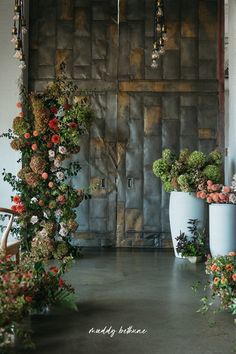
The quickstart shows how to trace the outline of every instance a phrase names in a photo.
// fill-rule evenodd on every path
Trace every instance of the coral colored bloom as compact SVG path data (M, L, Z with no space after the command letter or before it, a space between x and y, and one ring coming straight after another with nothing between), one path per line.
M236 256L236 252L232 251L227 254L230 256Z
M53 188L54 186L54 184L51 180L48 184L49 189L50 188Z
M236 283L236 274L235 272L232 276L233 281L235 281Z
M51 129L56 130L60 129L58 127L58 120L55 118L54 118L50 120L48 124L50 128Z
M207 195L203 190L200 195L201 200L202 199L204 199L208 196Z
M220 278L219 277L215 277L213 281L214 284L217 285L219 284L220 280Z
M66 200L65 196L63 195L59 195L57 198L57 202L61 203L59 204L64 204Z
M25 206L21 203L16 206L16 211L19 213L23 213L25 210Z
M53 135L51 139L51 142L55 144L59 144L60 142L60 136L58 135Z
M78 124L76 122L72 122L68 124L69 127L74 129L77 128Z
M211 188L213 192L215 192L219 190L220 188L219 184L212 184Z
M207 184L210 188L213 184L214 183L210 180L209 181L208 179Z
M224 194L225 193L229 193L231 190L229 186L224 186L223 189Z
M221 201L225 201L226 197L224 193L219 193L219 198Z
M22 109L22 103L21 102L17 102L16 105L16 107L20 109L21 107Z
M225 267L226 270L230 272L231 271L235 268L234 267L232 264L227 264Z
M13 197L13 201L15 204L19 204L21 201L21 197L18 195L17 195Z
M60 278L59 281L59 287L64 287L65 283L64 280Z
M29 134L28 132L24 134L25 139L29 139L30 137L30 132Z
M18 115L19 117L24 118L25 116L24 112L20 112Z
M216 203L218 203L220 198L219 195L219 193L214 193L213 197L212 195L212 200Z
M33 130L33 136L36 137L40 134L39 133L36 129L34 132Z
M209 197L207 197L206 201L207 199L207 203L212 203L212 199L209 195Z
M43 172L42 175L41 175L44 180L48 179L48 173L47 172Z
M55 274L57 274L59 271L57 267L56 266L52 266L51 268L50 266L50 271Z
M25 301L29 303L31 303L33 299L32 296L25 296Z
M38 148L37 144L34 143L34 145L33 143L31 147L33 151L36 151Z

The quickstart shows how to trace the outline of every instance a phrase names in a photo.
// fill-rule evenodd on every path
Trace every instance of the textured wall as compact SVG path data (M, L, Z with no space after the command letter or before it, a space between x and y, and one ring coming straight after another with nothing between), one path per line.
M82 148L80 157L83 167L82 172L72 182L85 187L89 182L97 182L105 186L95 191L92 201L83 203L79 210L80 232L79 238L82 245L108 245L142 247L169 247L168 195L162 191L159 180L153 176L151 169L153 161L159 157L163 148L169 147L177 152L184 147L209 151L217 145L218 107L217 57L217 0L165 0L168 35L167 52L163 57L157 70L150 68L153 24L153 0L120 0L120 26L117 25L117 1L110 0L32 0L31 5L30 73L30 87L40 91L43 85L54 78L61 62L65 61L67 65L67 74L78 84L79 88L88 90L96 113L96 119L90 133L81 143Z

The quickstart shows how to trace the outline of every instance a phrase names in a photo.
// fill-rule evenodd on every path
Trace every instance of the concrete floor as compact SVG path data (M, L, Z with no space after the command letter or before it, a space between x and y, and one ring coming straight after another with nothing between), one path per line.
M213 327L209 323L209 315L204 316L196 312L201 294L194 294L191 287L197 280L204 280L204 264L192 265L187 261L174 258L172 251L143 250L113 250L107 251L83 250L84 257L76 261L69 275L69 279L78 292L78 312L74 313L67 310L58 309L45 316L35 316L32 321L34 333L33 337L38 349L34 351L17 351L17 353L54 354L175 354L229 354L235 352L236 342L236 328L231 314L221 313L215 316L216 323ZM131 326L136 329L146 330L147 334L118 334L121 325L124 330ZM110 329L110 334L89 334L89 329L105 329ZM117 331L111 338L111 330Z

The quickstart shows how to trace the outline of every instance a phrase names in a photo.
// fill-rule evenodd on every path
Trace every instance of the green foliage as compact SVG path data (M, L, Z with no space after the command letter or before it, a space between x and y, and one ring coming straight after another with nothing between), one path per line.
M206 234L205 230L202 230L198 228L198 223L200 222L196 219L190 219L188 222L189 226L188 228L190 232L190 237L189 237L184 233L180 232L180 236L176 237L177 243L176 249L178 253L179 253L183 256L204 256L206 255L208 250L208 246Z
M214 181L214 183L221 183L222 181L222 166L220 165L208 165L204 168L203 173L203 175L209 180Z
M218 151L211 152L208 156L201 152L197 151L190 153L188 149L181 150L178 157L168 149L162 151L162 157L153 163L153 173L160 178L163 183L164 190L167 192L175 191L196 192L199 184L206 182L210 178L215 184L222 180L222 160L221 155Z

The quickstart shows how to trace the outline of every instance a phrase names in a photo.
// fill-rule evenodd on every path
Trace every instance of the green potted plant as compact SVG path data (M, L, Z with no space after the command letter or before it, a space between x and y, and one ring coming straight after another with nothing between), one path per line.
M170 198L169 213L171 233L174 250L176 257L181 257L176 250L176 241L175 237L179 234L180 230L186 234L189 238L189 232L187 223L189 219L199 219L199 224L203 229L206 225L206 204L195 196L199 184L211 179L216 183L220 183L223 178L222 159L221 155L218 151L214 151L208 154L198 151L191 152L187 149L181 150L178 157L169 149L165 149L162 153L162 157L153 163L153 171L156 176L160 178L163 184L164 191L171 193Z
M191 239L188 238L185 233L181 232L180 231L180 236L176 237L177 243L176 249L179 254L183 257L188 259L191 263L196 263L202 261L208 252L208 246L206 234L205 230L202 230L198 228L198 220L194 219L188 221L189 226L188 227L191 237Z

